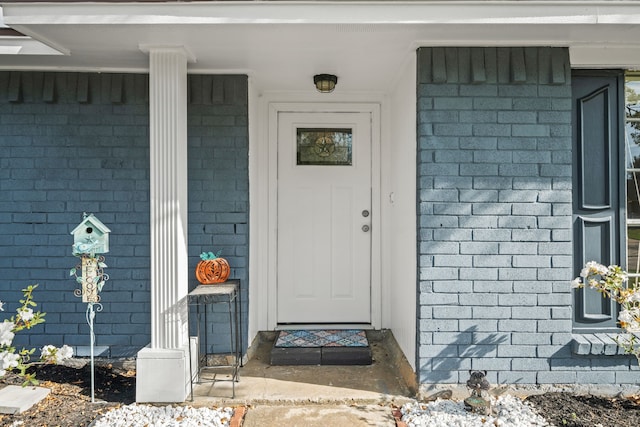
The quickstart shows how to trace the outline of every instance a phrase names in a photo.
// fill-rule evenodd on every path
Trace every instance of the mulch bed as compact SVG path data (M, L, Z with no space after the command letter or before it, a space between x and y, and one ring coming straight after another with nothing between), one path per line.
M541 414L551 423L560 427L593 427L600 424L604 427L640 427L640 396L628 398L620 397L607 398L589 395L579 395L568 393L546 393L541 395L531 396L526 399Z
M117 369L109 365L95 367L95 401L100 403L91 403L91 371L89 365L79 368L57 365L37 366L36 377L40 382L40 386L52 389L51 393L44 399L30 409L22 413L13 415L0 415L0 425L10 425L22 421L22 426L45 427L61 426L66 427L86 427L100 415L111 409L124 404L129 404L135 402L135 372ZM1 381L5 384L21 384L22 380L14 374L8 374Z

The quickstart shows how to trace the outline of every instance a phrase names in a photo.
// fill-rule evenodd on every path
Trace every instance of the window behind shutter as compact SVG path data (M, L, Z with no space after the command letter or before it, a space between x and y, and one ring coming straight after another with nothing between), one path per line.
M621 210L625 199L621 174L624 170L624 154L621 150L622 143L624 75L622 71L585 70L574 72L572 78L573 104L573 207L574 269L576 277L586 262L593 260L606 265L623 263L624 258L624 217ZM617 314L617 305L593 289L585 288L574 291L574 331L590 331L616 328Z

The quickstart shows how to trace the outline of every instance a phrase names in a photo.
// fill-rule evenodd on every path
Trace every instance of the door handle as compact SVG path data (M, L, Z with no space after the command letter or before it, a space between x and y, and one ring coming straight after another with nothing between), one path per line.
M362 227L362 231L364 232L368 232L370 230L370 226L368 225L363 225Z
M370 213L369 212L368 210L363 210L362 212L362 216L364 217L368 217Z

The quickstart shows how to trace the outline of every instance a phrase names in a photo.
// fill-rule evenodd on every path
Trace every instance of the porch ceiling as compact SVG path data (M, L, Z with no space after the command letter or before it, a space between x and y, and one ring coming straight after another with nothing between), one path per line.
M149 45L184 45L196 60L189 64L189 72L248 73L260 90L289 91L312 90L312 75L319 73L332 73L339 76L338 89L345 92L389 92L402 65L418 46L497 46L534 45L571 47L573 66L618 66L635 67L640 65L640 3L625 1L496 1L324 2L254 2L132 3L26 2L3 4L4 22L29 37L0 37L0 69L28 69L138 71L148 71L148 55L140 48Z

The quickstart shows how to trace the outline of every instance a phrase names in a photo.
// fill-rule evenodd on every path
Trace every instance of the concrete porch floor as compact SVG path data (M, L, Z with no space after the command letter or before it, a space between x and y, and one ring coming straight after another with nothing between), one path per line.
M194 406L230 406L245 405L249 406L244 425L282 425L282 420L288 419L287 426L298 425L295 420L299 418L305 427L315 426L312 420L317 419L318 425L326 425L330 420L342 422L354 421L354 425L382 425L393 422L390 409L393 405L400 406L415 395L416 386L413 372L398 347L390 331L367 331L373 355L372 365L352 366L270 366L269 361L275 333L262 332L249 349L247 362L240 370L240 380L235 385L235 398L232 398L232 383L227 381L211 383L194 384L194 401L188 403Z

